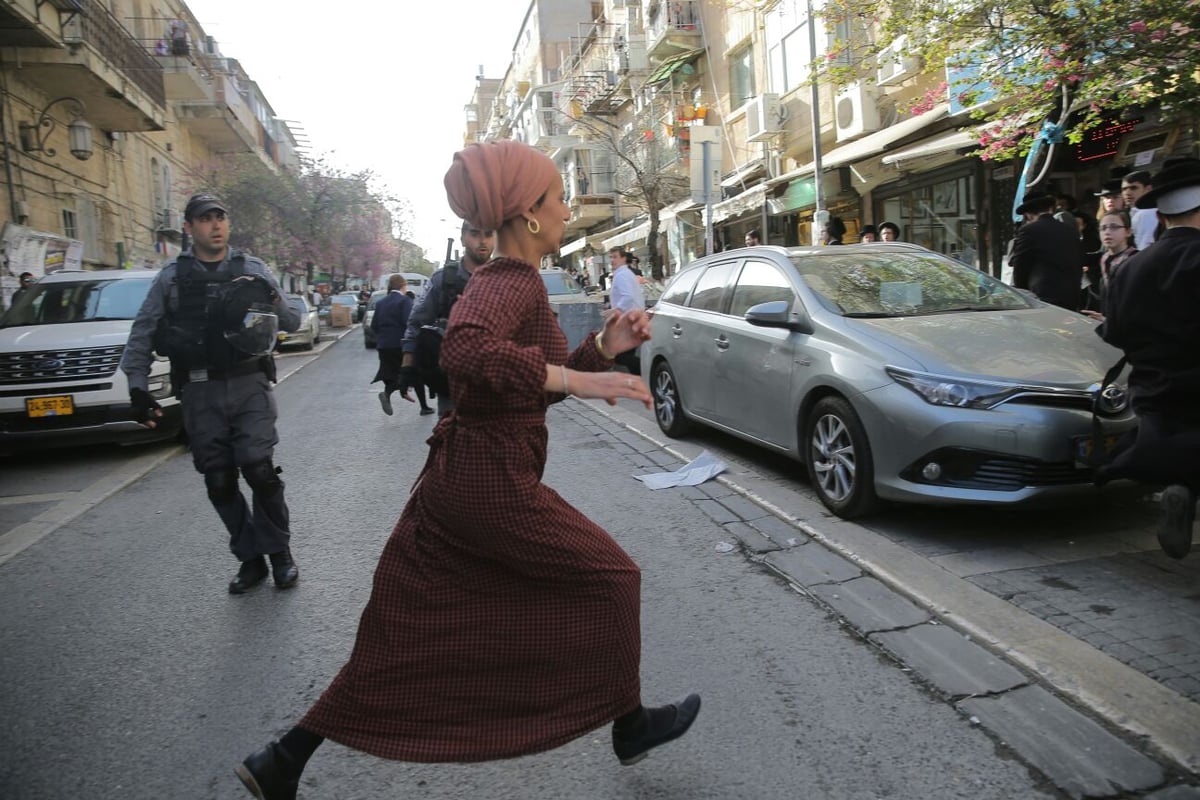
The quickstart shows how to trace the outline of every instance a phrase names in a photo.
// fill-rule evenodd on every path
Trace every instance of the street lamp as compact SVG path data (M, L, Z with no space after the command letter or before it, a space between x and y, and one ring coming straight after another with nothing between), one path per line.
M35 123L18 122L21 149L26 152L43 152L50 157L55 157L56 151L52 148L46 147L46 142L57 121L49 116L49 109L59 103L66 103L72 106L73 120L67 127L70 153L79 160L88 160L93 153L92 140L92 126L83 118L86 108L82 101L74 97L65 96L53 100L42 109Z

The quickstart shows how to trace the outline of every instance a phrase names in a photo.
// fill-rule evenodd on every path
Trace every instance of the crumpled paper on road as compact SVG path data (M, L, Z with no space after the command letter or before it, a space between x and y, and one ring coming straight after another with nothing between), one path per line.
M700 484L714 477L727 469L727 464L704 449L701 454L684 466L672 472L633 475L633 477L643 482L648 489L655 490L679 486L692 486Z

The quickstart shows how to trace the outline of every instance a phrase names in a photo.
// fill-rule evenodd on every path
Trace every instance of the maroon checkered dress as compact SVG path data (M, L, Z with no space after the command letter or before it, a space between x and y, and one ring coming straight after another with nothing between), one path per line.
M610 536L541 482L546 456L545 409L563 396L543 392L546 363L593 371L608 368L590 336L570 357L537 270L525 262L501 258L478 269L454 308L441 353L457 410L434 428L426 467L381 556L351 658L300 725L345 745L388 759L429 762L466 762L518 756L558 747L639 706L640 571Z

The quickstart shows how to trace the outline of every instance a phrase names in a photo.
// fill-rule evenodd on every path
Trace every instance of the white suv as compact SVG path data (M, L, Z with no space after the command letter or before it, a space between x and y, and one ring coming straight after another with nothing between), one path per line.
M163 407L164 418L153 431L133 422L126 378L118 367L133 321L157 272L145 270L70 271L52 272L19 294L0 320L0 452L31 446L68 446L101 442L134 443L177 436L181 426L180 407L172 392L167 359L155 358L149 378L149 392Z

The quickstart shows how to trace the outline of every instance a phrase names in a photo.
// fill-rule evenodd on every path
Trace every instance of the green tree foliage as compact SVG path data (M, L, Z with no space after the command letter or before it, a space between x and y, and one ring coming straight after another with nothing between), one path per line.
M1003 0L832 0L824 10L825 24L862 33L838 44L825 60L850 52L853 66L831 67L830 73L839 84L869 73L881 50L906 33L909 55L923 58L927 72L941 72L943 65L977 70L978 83L938 88L942 91L956 91L965 105L976 105L982 157L1000 159L1025 153L1046 120L1063 124L1068 142L1080 142L1087 131L1123 114L1159 106L1167 116L1190 117L1200 94L1200 0L1020 0L1014 3Z

